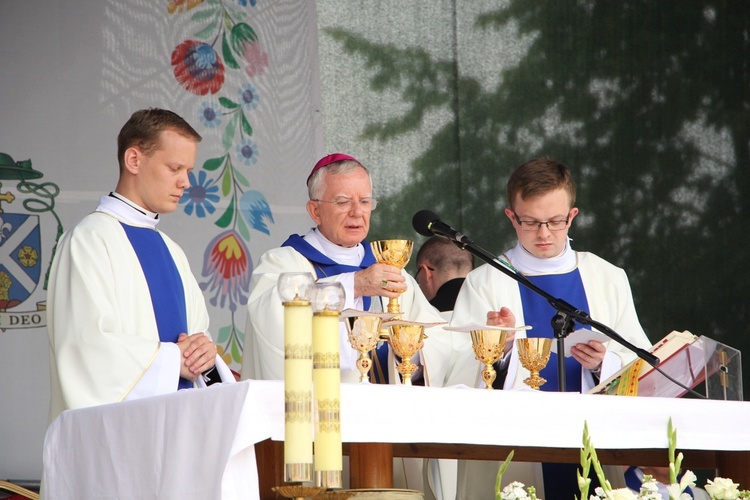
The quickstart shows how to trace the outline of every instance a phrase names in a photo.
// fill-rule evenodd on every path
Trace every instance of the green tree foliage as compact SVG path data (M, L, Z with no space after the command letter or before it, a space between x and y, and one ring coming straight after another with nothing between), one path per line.
M390 200L382 200L373 222L373 237L409 233L412 214L428 207L492 252L500 252L514 242L514 235L501 210L505 207L505 183L512 168L535 156L553 156L572 168L579 184L577 205L582 211L570 233L576 249L591 251L628 270L641 321L653 341L676 329L709 336L750 354L748 253L745 234L750 215L750 6L744 1L669 1L625 0L617 2L512 0L506 7L477 16L474 30L498 30L513 23L519 35L533 40L519 65L502 69L500 84L489 90L474 78L461 75L457 60L437 60L422 49L378 45L345 30L327 31L350 53L365 61L373 92L397 90L410 108L395 120L369 123L363 138L383 141L420 128L427 112L436 107L452 109L454 120L433 136L430 147L411 164L410 182Z

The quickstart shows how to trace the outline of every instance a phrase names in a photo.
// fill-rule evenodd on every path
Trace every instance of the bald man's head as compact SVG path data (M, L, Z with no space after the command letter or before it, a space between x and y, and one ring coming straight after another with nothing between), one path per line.
M429 300L433 298L441 286L448 281L457 278L465 277L474 267L474 256L469 252L460 248L450 240L441 237L433 236L420 247L416 257L417 273L417 280L424 294Z

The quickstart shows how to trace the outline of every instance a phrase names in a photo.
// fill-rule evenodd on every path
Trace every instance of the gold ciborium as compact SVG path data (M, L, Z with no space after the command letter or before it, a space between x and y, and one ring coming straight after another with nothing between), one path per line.
M539 372L546 366L549 360L552 342L552 338L524 338L522 339L516 339L516 344L520 362L531 373L530 377L525 379L524 383L533 389L538 390L547 380L539 376Z
M406 266L410 258L413 247L413 241L401 239L389 239L387 240L380 240L372 242L371 245L374 256L378 263L390 265L402 269ZM401 313L397 298L389 298L388 312L394 314Z
M362 311L348 309L342 312L341 317L345 322L347 328L350 345L360 354L356 363L357 368L360 373L360 382L364 383L368 382L368 374L372 366L372 360L369 353L376 347L380 339L380 332L383 321L390 319L394 316L393 314Z
M424 339L427 338L424 332L426 324L399 320L397 321L384 322L383 326L390 327L390 334L388 341L394 353L400 357L401 361L396 368L402 376L404 385L411 385L412 374L419 368L410 360L423 346Z

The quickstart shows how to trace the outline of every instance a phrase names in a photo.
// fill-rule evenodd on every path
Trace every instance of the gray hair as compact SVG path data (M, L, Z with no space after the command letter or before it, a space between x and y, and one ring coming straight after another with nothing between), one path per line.
M325 177L330 174L350 174L358 168L363 169L367 174L372 187L372 181L369 170L358 162L349 160L336 162L331 164L314 172L307 183L309 200L319 200L324 188Z

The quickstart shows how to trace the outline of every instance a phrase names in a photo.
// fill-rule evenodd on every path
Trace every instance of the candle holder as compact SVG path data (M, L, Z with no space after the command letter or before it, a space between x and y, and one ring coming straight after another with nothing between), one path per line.
M277 289L284 308L284 348L285 430L284 463L284 481L292 483L312 482L313 478L313 448L312 377L313 352L312 345L312 310L311 301L314 289L314 279L311 273L280 273L277 285Z
M281 486L277 486L272 488L274 492L286 498L292 498L296 500L303 500L307 498L320 498L325 491L325 488L312 486L296 485L285 485Z
M343 488L342 470L343 466L343 456L340 425L340 386L341 382L340 353L339 316L345 302L345 292L340 282L318 282L312 299L313 317L312 323L313 337L313 383L316 406L316 420L314 444L315 451L314 460L315 485L324 488Z
M279 295L283 303L299 301L310 303L315 289L315 280L312 274L307 272L286 272L280 274L278 279L277 286Z
M360 383L369 383L368 375L373 363L369 353L375 348L380 340L380 333L383 321L393 318L395 314L360 311L352 309L348 309L342 312L341 317L345 322L347 329L349 343L359 354L356 364L357 368L360 373Z
M317 500L346 500L354 496L354 493L350 492L346 490L327 490L316 497Z

